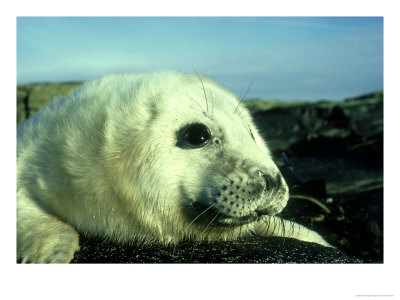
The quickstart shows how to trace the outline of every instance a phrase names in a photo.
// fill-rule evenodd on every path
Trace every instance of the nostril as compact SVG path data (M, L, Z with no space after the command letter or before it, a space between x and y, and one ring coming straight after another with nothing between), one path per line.
M280 188L282 185L282 176L281 175L277 175L276 177L276 181L275 179L278 188Z
M271 176L267 174L263 174L262 176L264 179L266 186L267 189L270 189L272 186L272 178Z
M283 184L282 183L282 179L281 175L277 175L273 177L272 175L267 174L263 174L263 177L265 181L266 187L267 190L271 190L276 191L282 188Z
M253 175L252 176L258 177L262 177L264 176L264 172L259 169L254 167L255 168L251 168L249 173Z

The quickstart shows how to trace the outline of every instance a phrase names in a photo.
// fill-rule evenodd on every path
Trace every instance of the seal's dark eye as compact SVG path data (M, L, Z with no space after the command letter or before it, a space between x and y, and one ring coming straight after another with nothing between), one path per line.
M193 124L188 124L180 129L177 133L177 142L176 146L185 149L191 149L204 147L211 139L211 132L209 128L205 124L199 123L191 123Z
M184 133L183 137L185 141L193 147L201 147L205 145L210 138L210 135L208 127L203 124L197 123L196 124L192 124L187 127Z

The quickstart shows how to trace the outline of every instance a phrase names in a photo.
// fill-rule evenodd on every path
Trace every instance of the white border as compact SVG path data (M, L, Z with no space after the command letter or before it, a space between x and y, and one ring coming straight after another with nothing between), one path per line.
M168 298L181 299L276 299L360 299L359 294L396 295L388 299L397 299L400 295L398 285L398 223L399 216L398 199L398 151L398 93L399 50L398 39L398 9L395 1L278 1L271 2L261 1L188 1L143 1L139 4L133 1L81 1L71 0L66 2L42 1L15 1L2 6L1 25L2 48L1 53L3 100L2 98L1 134L2 138L1 173L2 202L6 204L2 209L1 228L1 295L8 298L43 299L85 298L96 299L116 299L121 298L144 299ZM94 14L100 16L144 15L228 16L384 16L385 36L385 226L385 263L381 265L91 265L57 266L24 266L15 264L15 130L12 125L15 121L16 37L15 32L16 16L89 16Z

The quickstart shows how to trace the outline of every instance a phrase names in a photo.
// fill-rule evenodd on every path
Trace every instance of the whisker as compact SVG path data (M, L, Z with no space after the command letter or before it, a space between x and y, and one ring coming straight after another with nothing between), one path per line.
M198 77L201 83L203 90L206 102L207 108L207 112L209 111L208 108L208 101L205 88L203 83L203 79L202 81L200 74L196 71L198 70L195 70Z
M214 202L213 204L208 207L195 217L188 226L187 225L186 232L187 232L191 225L202 215L212 208L215 204Z
M286 232L284 231L286 230L285 226L285 222L282 217L278 216L277 217L279 218L281 226L282 226L282 235L283 239L282 246L283 247L285 243Z
M220 212L216 212L215 215L207 225L204 229L203 232L203 233L206 232L207 229L213 222L217 217L219 214L220 216ZM210 229L206 236L207 238L208 236L212 231L213 230L211 230Z
M245 97L249 91L255 79L253 77L252 81L247 89L245 93L241 98L238 104L233 112L234 115L236 111L240 105L243 101Z
M209 91L209 95L211 96L211 115L213 115L214 109L214 101L213 92L211 91Z
M232 182L232 181L231 178L230 180L228 176L221 172L217 170L214 170L217 172L227 179L231 184Z
M191 187L207 188L216 188L220 189L224 186L212 185L200 185L192 184L188 184L184 186Z
M196 103L200 108L203 114L206 115L206 113L199 103L193 98L190 96L186 94L187 98L188 97Z

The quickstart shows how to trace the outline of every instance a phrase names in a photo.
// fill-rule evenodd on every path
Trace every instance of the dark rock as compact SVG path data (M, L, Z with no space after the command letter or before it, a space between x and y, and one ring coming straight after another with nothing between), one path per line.
M50 103L53 99L67 95L69 93L74 89L83 84L80 82L71 82L69 83L45 83L29 84L25 85L17 86L17 124L19 124L23 121L30 116L34 115L38 110Z
M295 239L274 237L266 238L255 237L250 239L225 242L183 242L174 246L166 246L158 244L145 245L135 244L131 246L124 246L82 238L81 241L81 250L76 253L72 263L364 263L372 261L349 256L334 248L328 248L312 243L301 242Z
M273 151L280 151L288 149L295 144L304 141L309 141L315 138L321 137L332 138L352 138L357 137L370 138L379 135L383 131L383 93L378 93L381 97L377 97L374 93L374 98L356 99L349 99L345 101L339 102L300 103L277 105L253 112L254 119L263 137L267 140L270 147Z

